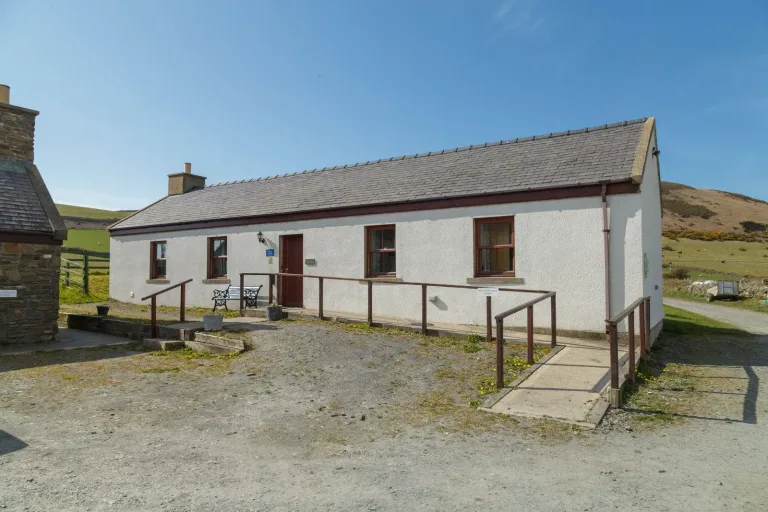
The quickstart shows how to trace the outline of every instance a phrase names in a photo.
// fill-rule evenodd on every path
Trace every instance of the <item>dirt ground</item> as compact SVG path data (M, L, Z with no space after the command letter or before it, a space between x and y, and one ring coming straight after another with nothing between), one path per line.
M0 509L27 510L487 510L765 510L768 505L768 429L764 420L768 415L768 339L751 337L728 345L727 365L697 361L702 376L710 369L727 385L721 395L714 378L706 382L717 403L698 419L694 414L664 415L640 411L611 415L607 426L592 432L549 421L521 421L472 409L468 404L478 399L484 380L493 377L493 349L487 345L312 322L257 324L254 331L241 334L252 339L255 349L233 358L206 358L187 351L160 355L123 347L2 357L0 365ZM695 386L664 395L683 402L696 392ZM743 342L748 343L750 364L738 364Z

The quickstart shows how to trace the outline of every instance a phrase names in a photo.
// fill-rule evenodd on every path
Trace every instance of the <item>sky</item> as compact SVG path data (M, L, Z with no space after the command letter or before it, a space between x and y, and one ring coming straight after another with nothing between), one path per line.
M56 202L113 209L141 208L167 194L167 174L182 171L185 161L213 184L597 125L648 116L657 117L662 178L698 187L734 191L768 201L768 1L750 1L480 0L342 1L171 1L0 0L0 82L11 86L11 104L38 110L35 160Z

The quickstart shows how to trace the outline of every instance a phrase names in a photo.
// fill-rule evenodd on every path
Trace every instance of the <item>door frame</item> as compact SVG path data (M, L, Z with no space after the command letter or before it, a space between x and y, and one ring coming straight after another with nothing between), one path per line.
M302 251L301 258L302 269L299 273L303 273L303 250L304 246L303 241L303 234L299 233L300 234L282 235L279 236L279 272L282 273L285 271L287 260L285 256L285 250L286 244L284 243L286 238L299 238ZM287 278L281 276L278 281L278 303L285 306L283 299L283 291L289 284L291 280L299 280L301 284L301 293L299 296L299 305L286 306L289 307L304 307L303 302L303 278Z

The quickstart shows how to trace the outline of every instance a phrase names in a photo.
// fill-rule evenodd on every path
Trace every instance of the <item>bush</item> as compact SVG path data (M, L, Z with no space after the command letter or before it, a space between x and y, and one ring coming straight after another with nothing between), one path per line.
M746 248L740 247L737 249L742 252L746 252L747 250Z
M689 203L683 200L664 198L662 202L663 209L667 210L684 218L693 217L698 217L704 219L708 219L716 215L716 213L705 206Z
M674 247L673 249L670 245L665 245L663 246L662 247L662 251L674 251Z
M744 233L723 232L715 231L700 231L685 230L681 231L664 231L661 235L672 240L677 240L681 238L706 241L733 241L756 242L761 242L765 241L764 235L759 234L758 232Z
M689 279L690 275L690 271L683 267L678 267L673 269L669 272L669 276L674 279L685 280Z
M768 224L765 224L752 221L744 221L740 223L743 228L745 232L768 232Z

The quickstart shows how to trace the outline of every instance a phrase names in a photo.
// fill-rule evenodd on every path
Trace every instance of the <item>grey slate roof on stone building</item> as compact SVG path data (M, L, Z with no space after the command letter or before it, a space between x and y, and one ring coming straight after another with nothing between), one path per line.
M631 176L635 154L642 135L645 118L591 128L477 145L454 149L295 173L260 179L214 185L179 195L169 196L111 227L115 230L211 220L269 215L469 196L628 181Z
M34 164L30 162L17 160L12 158L0 157L0 232L13 233L50 235L60 240L66 236L66 229L44 184Z

